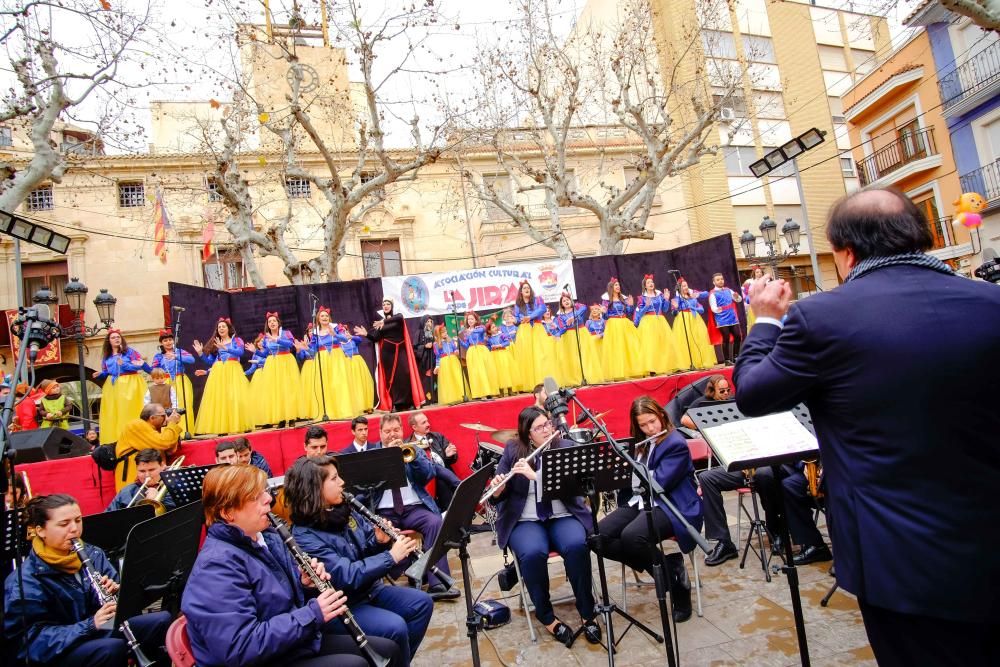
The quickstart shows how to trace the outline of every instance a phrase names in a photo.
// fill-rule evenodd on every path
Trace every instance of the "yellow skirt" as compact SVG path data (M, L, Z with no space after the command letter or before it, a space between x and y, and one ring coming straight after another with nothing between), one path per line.
M194 394L192 383L186 375L179 375L174 381L175 390L178 406L184 409L185 413L181 419L181 424L183 432L190 433L194 432L192 428L195 423Z
M255 420L258 424L270 424L276 426L281 422L290 422L307 416L300 414L301 405L299 392L301 388L301 378L298 366L294 355L290 353L269 355L266 359L263 368L256 373L263 374L256 392L251 395L251 402L254 410Z
M101 444L109 444L117 442L119 437L127 423L138 418L144 405L144 397L147 390L147 383L143 376L137 374L120 375L113 384L110 377L106 379L102 388L99 418L99 436Z
M755 323L756 319L752 306L746 303L745 308L747 323L747 331L749 331Z
M714 347L709 340L707 326L701 316L688 311L681 311L672 324L672 336L674 340L674 348L681 368L686 369L691 366L692 356L694 367L700 369L711 368L718 363ZM690 343L690 357L688 351L688 343Z
M639 344L636 329L631 320L623 317L612 317L607 320L602 345L603 349L602 354L604 372L607 380L616 381L643 375L639 359Z
M458 403L463 401L463 376L460 359L457 355L448 355L440 360L437 374L438 398L438 404L443 405Z
M335 348L331 351L327 350L320 350L317 356L317 373L322 373L322 388L320 384L320 377L316 376L313 390L318 400L321 396L326 398L326 415L331 419L350 419L355 416L354 399L351 394L358 389L353 383L346 356L340 348ZM318 413L310 416L316 419L322 418L324 410L320 409ZM321 409L323 404L316 403Z
M514 386L514 363L512 353L509 347L495 349L490 352L491 359L496 370L497 381L499 390L504 391L511 392Z
M317 365L315 359L306 359L303 364L300 373L301 391L300 389L302 409L306 417L311 418L322 414L319 381L317 374ZM257 373L251 379L251 387L253 390Z
M372 411L374 407L375 393L374 380L370 370L361 354L355 354L347 359L351 380L351 395L354 400L354 412L356 416Z
M527 390L532 391L535 385L543 383L545 378L551 376L555 377L557 368L556 347L557 339L546 331L545 326L540 323L532 324L531 334L534 350L534 375Z
M195 433L202 434L241 433L253 429L254 423L250 401L250 385L238 360L233 359L223 362L217 361L210 369L196 420Z
M582 382L581 368L582 340L579 349L577 344L578 329L567 329L556 342L556 365L560 376L557 380L561 386L579 386Z
M669 324L662 315L648 314L641 317L637 331L640 349L639 362L639 367L643 374L649 373L660 374L668 373L678 370L680 366Z
M470 392L470 398L483 398L487 396L495 396L499 394L499 388L496 369L487 347L483 344L475 344L467 348L466 359L466 365L469 378Z
M536 383L534 379L535 375L535 351L533 339L532 326L529 322L518 325L516 339L510 347L514 365L512 379L515 384L514 391L531 391Z
M601 383L606 381L601 354L602 348L603 340L585 330L581 330L581 335L580 340L583 359L583 369L585 377L588 383L593 384Z

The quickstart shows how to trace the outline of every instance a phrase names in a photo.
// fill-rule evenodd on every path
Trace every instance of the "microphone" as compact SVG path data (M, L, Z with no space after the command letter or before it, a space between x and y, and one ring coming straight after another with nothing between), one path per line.
M570 429L566 419L566 415L569 411L566 399L557 382L551 377L545 377L543 384L547 397L545 403L545 410L550 413L558 428L567 436Z
M317 303L318 303L319 299L315 294L311 293L308 294L308 295L310 299Z
M186 308L178 306L173 306L172 309L175 312L185 312Z

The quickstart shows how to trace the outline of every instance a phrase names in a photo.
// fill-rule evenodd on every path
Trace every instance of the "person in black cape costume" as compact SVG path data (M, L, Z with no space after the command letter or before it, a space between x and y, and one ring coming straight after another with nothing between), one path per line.
M423 321L414 349L424 393L425 402L433 402L434 398L434 376L433 372L436 362L435 354L433 350L434 338L433 332L434 326L434 319L427 316Z
M403 316L393 313L394 305L392 299L384 298L382 305L382 310L378 313L381 319L374 322L371 331L361 326L355 326L355 334L365 336L375 344L376 356L376 388L378 399L378 407L383 410L402 411L419 407L424 402L419 370L414 355L413 346Z

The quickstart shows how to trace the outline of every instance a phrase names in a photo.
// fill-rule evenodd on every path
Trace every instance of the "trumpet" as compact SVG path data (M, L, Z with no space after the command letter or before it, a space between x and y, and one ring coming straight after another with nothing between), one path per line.
M309 578L320 593L333 588L330 583L322 579L312 566L310 557L299 547L286 523L273 513L268 513L268 517L292 556L305 575ZM370 664L374 667L384 667L389 664L389 660L375 651L364 632L349 609L344 612L343 621L353 639Z
M822 471L820 462L816 459L811 461L805 461L803 472L807 482L807 487L809 495L816 499L823 497L823 493L821 486Z
M487 502L492 495L501 487L509 481L516 473L511 471L503 475L494 478L484 492L479 501L480 504ZM557 430L525 458L526 462L531 463L534 458L550 445L550 444L557 436L561 435L561 431Z
M167 492L167 488L164 482L161 480L157 487L156 496L152 499L145 498L144 494L150 478L148 476L135 495L126 507L139 506L150 505L154 507L155 516L160 516L166 512L166 508L163 502ZM175 470L181 467L185 457L181 455L165 469L168 470Z
M111 602L117 603L117 596L107 591L101 583L99 574L94 571L91 559L86 554L84 544L80 538L72 538L71 543L71 548L77 555L82 563L83 575L89 582L96 594L100 605L103 606ZM136 663L141 667L149 667L155 663L142 653L140 644L134 635L127 621L123 621L119 629L126 640L128 646L135 658Z
M394 541L401 538L402 534L391 525L387 520L373 512L352 494L344 490L343 495L345 500L351 504L352 508L360 514L375 527L380 529ZM411 571L416 574L418 569L421 576L412 578L422 579L423 570L427 568L424 563L430 554L417 547L412 553L418 558L406 571L407 576L411 576ZM430 565L428 569L450 589L455 583L453 578L435 565Z
M411 442L404 443L400 440L396 440L391 442L386 446L391 447L399 447L403 453L403 462L407 464L415 460L418 454L416 446Z

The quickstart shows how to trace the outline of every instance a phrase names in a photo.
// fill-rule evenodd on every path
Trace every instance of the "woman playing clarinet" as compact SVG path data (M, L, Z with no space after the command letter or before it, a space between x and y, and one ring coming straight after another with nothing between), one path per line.
M334 587L344 592L353 615L367 635L387 638L398 644L405 664L413 658L430 622L434 604L430 595L418 589L386 585L381 580L392 572L397 576L418 543L405 536L394 542L381 530L353 511L343 496L344 481L339 474L339 464L334 457L307 457L298 459L285 475L285 500L290 508L295 539L304 550L323 564Z
M662 407L649 396L640 396L633 401L630 411L631 434L637 444L654 435L654 440L638 447L634 456L647 468L688 522L699 530L703 520L702 506L695 479L693 464L685 438L673 428ZM689 553L695 545L685 528L660 500L655 499L652 517L656 538L650 535L641 496L637 493L599 523L599 540L593 545L595 550L606 558L621 562L637 571L652 572L653 558L660 558L655 541L675 537L682 552ZM675 622L687 621L691 614L690 586L682 553L672 553L666 556L664 565L670 580L671 605ZM638 486L638 478L632 482Z
M591 565L586 539L591 532L592 520L581 496L567 501L542 501L537 468L538 460L527 461L529 455L554 434L552 423L544 412L534 407L527 407L518 416L518 437L507 442L502 458L496 470L498 476L511 472L515 475L493 494L492 502L497 505L496 535L498 545L503 549L511 549L517 558L521 574L535 609L535 616L557 640L570 648L574 639L574 632L555 616L550 597L547 564L549 552L555 551L561 555L576 599L576 606L584 625L584 633L589 643L598 644L601 638L601 631L595 617ZM555 448L576 444L566 440L557 440L548 446Z
M99 420L100 443L105 444L116 443L127 423L137 418L142 409L147 386L146 380L137 373L142 370L151 370L137 350L130 347L119 329L111 328L108 333L103 344L102 357L102 370L93 374L94 379L106 379L102 387Z
M88 568L107 594L116 595L119 587L117 571L99 547L80 543L82 554L90 564L86 570L79 554L73 550L73 542L82 538L82 513L76 500L65 493L34 497L26 506L27 524L34 534L30 550L20 569L7 577L4 589L4 632L13 656L32 665L57 667L88 667L95 665L127 667L130 649L121 633L113 628L117 602L100 600L87 574ZM169 612L157 612L128 618L129 627L144 655L162 665L171 662L160 650L171 620Z
M348 610L344 593L332 587L316 596L315 583L299 570L279 535L269 525L271 497L267 490L265 473L252 465L238 464L215 467L204 478L202 500L208 532L183 592L181 608L188 621L187 632L198 667L227 667L231 665L280 665L284 667L353 666L362 667L368 664L339 618ZM400 665L396 643L379 637L369 637L377 652ZM313 557L312 564L321 579L330 580L322 564Z
M198 340L194 340L192 345L198 355L210 368L198 412L195 429L196 434L217 433L237 433L251 430L255 426L250 404L249 382L244 374L240 361L246 350L243 340L237 336L236 330L229 318L222 317L218 320L213 334L204 345Z

